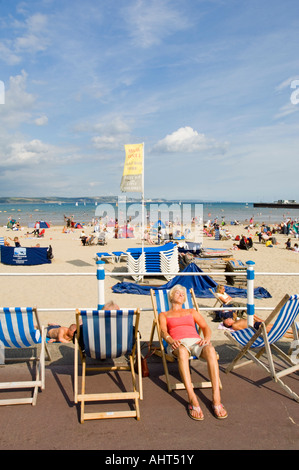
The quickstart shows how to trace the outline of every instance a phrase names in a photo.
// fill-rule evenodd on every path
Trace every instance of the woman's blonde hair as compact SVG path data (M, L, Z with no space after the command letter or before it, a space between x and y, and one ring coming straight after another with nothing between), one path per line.
M170 302L172 303L172 299L173 295L176 290L180 290L184 292L184 303L186 302L187 298L187 292L185 287L181 285L178 284L173 287L172 288L169 292L168 297Z
M222 288L225 288L225 286L220 284L218 284L216 290L217 293L219 293Z

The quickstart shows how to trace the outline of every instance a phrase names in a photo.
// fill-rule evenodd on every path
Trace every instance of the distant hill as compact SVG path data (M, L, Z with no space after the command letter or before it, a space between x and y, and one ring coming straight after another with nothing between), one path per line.
M55 203L60 204L67 203L71 203L75 204L77 201L79 204L84 203L90 203L94 204L96 201L98 204L103 203L118 203L118 196L101 196L99 197L35 197L0 197L0 203L5 204L20 204L24 203L31 204L44 204ZM132 198L126 196L126 202L135 202L140 203L140 198ZM148 202L167 202L166 199L157 198L148 200Z
M105 196L101 197L75 197L77 198L71 197L43 197L39 198L29 197L0 197L0 203L11 204L16 204L16 203L20 204L24 203L31 204L38 204L61 203L77 203L75 202L84 203L82 202L89 203L104 203L102 202L110 203L117 202L119 198L112 196Z

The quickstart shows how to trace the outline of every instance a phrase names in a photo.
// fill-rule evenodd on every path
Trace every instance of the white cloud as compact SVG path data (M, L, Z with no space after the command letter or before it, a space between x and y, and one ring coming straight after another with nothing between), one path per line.
M5 161L3 162L3 166L8 166L22 164L37 164L45 161L49 162L53 157L55 153L54 148L50 145L44 143L37 139L35 139L28 142L24 141L15 141L9 144L6 150Z
M76 148L68 146L59 146L50 144L37 139L27 140L16 134L6 137L5 143L1 137L2 145L0 159L0 167L2 172L7 168L32 168L39 164L43 164L41 171L44 171L50 165L66 165L78 161L83 160L84 157L80 154Z
M124 14L124 18L128 25L129 33L133 39L134 45L140 46L145 48L160 44L166 37L178 30L182 30L186 29L189 23L183 13L175 9L172 3L166 0L151 0L150 2L147 0L138 0L131 5L126 10Z
M0 58L9 65L12 66L18 64L21 60L21 59L15 52L11 50L8 43L4 44L4 42L3 42L1 43L0 44Z
M280 108L279 112L275 114L274 118L277 119L282 118L294 113L298 112L299 108L294 105L295 104L289 103Z
M36 119L34 120L36 121L34 121L37 126L43 126L47 124L48 124L48 120L47 116L44 115Z
M93 144L96 149L114 149L118 148L126 143L130 137L130 126L128 122L124 119L118 116L106 116L99 122L90 124L86 123L77 125L77 130L84 132L90 132L95 135L91 139Z
M6 85L5 98L5 105L0 107L0 121L1 127L18 127L21 123L30 121L32 114L33 107L36 101L36 97L26 91L27 83L27 73L23 70L20 75L10 76L8 88Z
M9 65L15 65L25 59L22 54L27 53L33 55L38 52L46 50L50 42L47 33L47 24L48 20L46 15L36 13L29 17L23 22L15 20L6 26L10 29L11 35L10 39L3 39L0 45L0 58ZM18 35L19 30L22 34Z
M153 150L165 153L191 153L198 152L210 149L216 149L223 152L227 146L227 143L219 144L216 140L206 137L205 134L201 134L192 128L188 126L180 128L176 131L168 135L154 146Z
M118 138L113 136L96 136L92 138L92 142L97 149L106 149L110 148L110 149L119 147L120 143Z
M16 37L14 45L16 52L22 52L26 51L31 53L30 54L45 50L48 44L47 36L46 32L47 22L47 16L37 13L33 15L28 17L25 22L20 26L24 31L23 35Z
M298 76L293 76L288 78L282 82L278 85L276 87L276 91L280 91L286 89L286 88L290 88L291 90L291 85L293 81L298 80L299 76L297 75Z

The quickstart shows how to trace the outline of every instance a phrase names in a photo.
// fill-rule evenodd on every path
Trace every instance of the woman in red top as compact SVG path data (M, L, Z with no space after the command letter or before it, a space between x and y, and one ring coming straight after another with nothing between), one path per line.
M211 330L203 317L194 309L183 309L182 306L186 299L186 291L184 287L180 285L175 285L169 293L169 297L172 307L168 312L161 312L159 316L159 322L162 336L168 344L167 351L178 358L179 371L187 392L189 401L188 410L189 416L193 419L201 421L204 417L192 384L189 365L189 358L190 354L203 358L207 361L208 369L212 385L212 406L215 416L220 419L227 418L227 412L221 403L220 392L219 367L216 352L210 342L211 336ZM196 329L195 322L203 334L203 338L200 337Z

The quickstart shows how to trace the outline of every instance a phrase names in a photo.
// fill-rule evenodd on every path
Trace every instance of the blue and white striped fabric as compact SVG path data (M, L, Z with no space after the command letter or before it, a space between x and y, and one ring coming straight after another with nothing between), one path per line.
M121 310L102 311L94 310L83 310L80 312L82 320L83 339L86 355L94 359L106 359L119 357L124 354L130 353L132 349L134 336L133 331L134 309L123 309Z
M292 295L280 311L273 326L268 334L268 341L271 345L283 337L283 336L294 321L299 313L299 296L298 294ZM256 332L250 328L245 329L233 332L231 334L242 346L246 345ZM260 335L252 345L251 348L259 348L264 346L264 339Z
M33 319L33 308L0 308L0 340L5 347L16 348L20 348L29 347L41 343L41 338L40 331L35 329Z
M0 237L0 245L3 245L4 247L4 237Z

